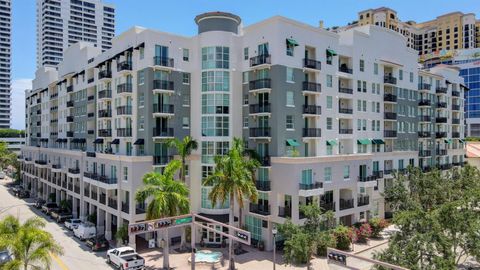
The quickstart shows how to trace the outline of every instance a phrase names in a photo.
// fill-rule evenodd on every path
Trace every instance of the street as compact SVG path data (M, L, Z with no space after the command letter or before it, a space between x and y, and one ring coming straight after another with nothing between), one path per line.
M31 217L37 216L41 217L47 222L46 225L45 230L51 233L56 241L64 248L64 254L61 256L52 256L52 270L109 270L113 269L105 263L105 252L94 253L88 250L84 243L73 237L73 233L65 228L61 225L48 218L37 209L32 206L27 205L27 203L32 203L34 199L27 199L25 200L16 198L10 193L5 185L10 180L0 180L0 209L0 218L2 218L9 214L16 216L22 222Z

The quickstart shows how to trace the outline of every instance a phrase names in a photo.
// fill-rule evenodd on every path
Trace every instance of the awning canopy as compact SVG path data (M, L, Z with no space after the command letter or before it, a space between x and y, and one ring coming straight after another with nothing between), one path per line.
M335 140L328 140L327 139L326 144L330 146L334 146L337 145L337 141Z
M451 144L452 142L452 140L450 139L444 139L444 142L448 144Z
M80 138L79 140L78 138L78 143L86 143L86 139L84 138Z
M373 139L372 142L372 144L385 144L384 140L380 139Z
M294 147L297 147L301 145L296 141L297 140L292 139L287 139L286 141L286 145Z
M58 143L63 141L63 139L59 138L57 138L56 141Z
M453 84L448 80L446 80L446 84Z
M470 90L466 85L462 84L460 84L460 87L464 88L464 90L469 91Z
M119 139L115 139L110 143L113 144L119 144L120 143Z
M134 143L134 145L144 145L144 139L137 139Z
M461 143L465 143L465 140L463 139L459 139L460 144Z
M219 214L217 215L213 214L209 214L199 213L199 215L209 219L212 219L219 222L227 224L229 221L229 214ZM238 219L235 215L234 220L237 221L238 221ZM200 217L199 219L201 219Z
M94 142L94 144L103 144L103 140L104 142L103 138L97 138Z
M357 144L366 145L371 144L371 140L369 139L359 139L358 141L357 139Z
M287 38L286 41L287 45L295 46L299 46L298 42L297 41L293 39Z
M65 138L63 139L63 143L65 143L69 141L67 140L69 139Z
M335 53L337 52L331 49L327 49L326 52L327 56L335 56L339 54Z

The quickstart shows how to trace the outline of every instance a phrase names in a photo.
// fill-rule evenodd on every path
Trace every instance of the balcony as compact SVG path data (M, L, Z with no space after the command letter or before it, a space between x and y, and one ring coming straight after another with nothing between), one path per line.
M447 108L447 103L445 102L437 102L436 105L437 108Z
M117 115L131 115L132 113L132 106L124 105L125 106L120 106L116 108L117 110Z
M153 113L160 114L174 114L174 105L172 104L153 104Z
M104 89L106 90L102 90L98 92L98 99L109 98L113 97L112 96L112 91L109 89Z
M326 202L322 200L321 200L319 204L320 204L320 208L321 208L325 211L331 211L335 212L336 210L336 203L332 201L333 202Z
M37 160L36 159L35 164L40 165L47 165L47 161L45 160Z
M437 87L436 90L436 94L446 94L448 90L447 87Z
M69 85L71 86L67 86L66 91L67 89L67 93L73 92L73 85Z
M86 156L88 157L92 157L95 158L96 157L96 153L94 152L86 152Z
M442 164L437 167L441 170L448 170L452 168L452 164Z
M353 69L349 68L345 65L341 65L339 68L339 72L347 73L349 74L353 74Z
M458 118L452 118L452 124L460 124L460 119Z
M108 206L114 209L117 209L117 201L116 199L108 198Z
M385 75L387 76L384 76L384 82L385 84L389 84L396 85L397 83L397 78L389 75Z
M278 216L284 218L291 218L291 208L289 207L283 207L279 206L279 209Z
M321 129L319 128L304 128L303 127L302 132L303 130L302 135L305 139L305 137L310 138L317 138L321 137Z
M98 78L99 80L109 78L113 77L112 76L112 74L110 70L103 70L98 73Z
M353 129L339 129L339 134L353 134Z
M117 128L116 133L117 131L117 136L120 137L131 137L132 135L132 128Z
M452 138L460 138L460 132L452 132Z
M429 131L419 131L418 133L418 137L421 138L427 138L431 137L431 132Z
M376 179L383 178L384 174L384 172L382 171L373 171L372 174Z
M89 189L88 188L84 188L84 193L83 193L85 197L89 197L90 193L89 194Z
M128 61L125 61L117 63L117 72L121 72L122 71L127 70L131 71L132 69L132 63Z
M354 199L340 199L340 210L344 210L354 208Z
M397 113L391 112L385 112L384 115L384 119L391 120L396 120L397 118Z
M266 78L264 79L260 79L254 80L249 82L249 89L250 91L264 89L270 89L271 87L271 80L270 78Z
M159 90L174 91L174 83L173 81L163 80L155 79L157 80L153 80L153 90Z
M112 130L110 129L99 129L98 132L98 136L101 137L111 137L112 135Z
M269 155L265 155L260 157L260 166L264 167L268 167L271 166L271 159Z
M74 187L74 192L78 194L80 194L80 187L76 185Z
M384 130L384 137L389 138L393 138L397 137L397 131L395 130Z
M106 203L106 195L103 193L99 195L99 201L100 203L105 205Z
M74 101L72 100L68 101L67 101L66 105L68 109L69 108L74 107Z
M93 130L89 130L88 129L87 134L92 135L96 134L95 133L95 131Z
M117 85L117 94L128 93L132 93L132 88L133 88L131 83L124 83Z
M460 109L460 105L454 104L452 104L452 110L457 111L461 110Z
M339 108L339 113L346 114L353 114L353 109L345 108Z
M94 78L90 78L87 80L87 84L88 82L89 84L93 82L94 82Z
M427 99L420 99L418 105L421 106L431 106L431 100Z
M420 115L422 116L419 116L419 121L422 122L431 122L431 116L424 115Z
M321 62L313 59L304 58L303 61L303 67L306 68L320 70L321 68Z
M269 103L263 103L259 104L252 104L249 106L249 110L250 114L256 114L267 113L271 113L271 104Z
M80 174L80 169L78 168L69 168L68 171L68 173L78 175L76 174Z
M68 190L73 191L73 184L72 183L68 183Z
M435 123L447 123L447 117L436 117L435 121L437 122Z
M340 92L338 93L353 94L353 89L349 88L339 87L338 91Z
M358 196L357 199L357 206L360 207L362 206L369 205L369 196Z
M144 207L136 206L135 213L135 214L139 215L137 214L145 214L146 212L145 208Z
M127 213L128 215L129 211L129 203L127 202L122 202L121 204L121 208L122 212Z
M250 203L249 205L249 209L251 213L255 213L260 215L264 215L266 216L270 215L270 205L267 205Z
M302 90L307 92L311 92L320 93L321 91L321 84L319 83L310 82L306 81L303 81L302 84Z
M91 95L87 97L87 101L94 101L95 100L95 96L93 95Z
M112 111L109 109L102 109L104 110L99 110L98 113L98 118L101 118L112 117Z
M321 106L311 105L303 105L303 114L316 115L320 115L321 113Z
M387 102L397 102L397 96L392 94L384 94L384 101Z
M447 155L447 150L445 149L436 149L436 155L440 156L444 156Z
M421 90L429 90L431 89L431 85L426 83L419 83L418 85L418 89Z
M452 97L460 97L460 92L455 90L452 90Z
M172 128L155 128L157 127L153 128L153 137L173 137L174 135L174 129Z
M267 137L271 137L271 128L269 127L252 127L254 128L249 128L250 132L250 137L257 138L263 137L261 138Z
M419 150L419 157L428 157L432 155L431 150Z
M436 131L435 136L437 139L442 138L446 138L447 136L447 132L437 132Z
M66 133L66 137L70 138L74 136L74 132L72 131L67 131Z
M262 191L271 191L271 184L270 186L271 182L269 181L256 181L256 186L257 190Z
M153 156L153 164L156 165L167 165L169 162L173 160L173 156L169 155L165 155L167 156Z
M153 60L155 66L159 66L173 68L174 66L174 60L173 58L163 57L155 56L154 55Z
M69 123L75 122L74 121L74 116L67 116L66 118L66 122Z
M100 182L107 184L117 184L117 178L109 177L104 175L100 175L97 180Z
M260 55L253 57L251 57L249 61L250 63L250 67L252 67L267 64L271 64L271 55L267 54L262 54L264 55Z

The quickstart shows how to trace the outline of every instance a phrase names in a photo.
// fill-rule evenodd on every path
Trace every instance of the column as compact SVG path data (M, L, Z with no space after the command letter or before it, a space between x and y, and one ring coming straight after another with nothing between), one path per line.
M106 212L105 213L105 238L108 240L112 240L112 234L111 229L112 217L110 213Z
M78 204L78 200L74 197L72 197L72 213L73 217L78 217L79 215L78 211L77 213Z

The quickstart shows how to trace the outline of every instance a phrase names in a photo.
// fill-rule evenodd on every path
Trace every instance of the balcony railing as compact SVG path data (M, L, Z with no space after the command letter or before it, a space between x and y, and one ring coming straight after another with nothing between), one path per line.
M99 79L110 78L112 77L112 74L110 70L103 70L98 73L98 77Z
M369 196L358 196L357 199L357 203L358 207L362 206L369 205Z
M320 115L321 113L321 106L311 105L303 105L303 114Z
M271 55L267 54L262 54L264 55L260 55L253 57L250 58L250 67L252 67L264 64L271 64Z
M385 75L387 76L384 76L384 83L392 84L396 85L397 83L397 78L389 75Z
M117 94L126 93L132 93L132 84L130 83L123 83L118 85L117 86Z
M104 110L99 110L98 113L98 118L112 117L112 111L109 109L102 109Z
M397 137L397 131L395 130L384 130L384 137L390 138Z
M109 89L105 89L107 90L102 90L98 92L98 98L100 99L107 98L111 98L112 96L112 91Z
M153 89L164 90L173 91L174 89L174 83L173 81L163 80L155 79L157 80L153 80Z
M436 117L436 123L447 123L447 117Z
M73 85L67 86L67 87L66 91L67 89L67 93L73 92Z
M320 70L321 68L321 62L313 59L304 58L303 61L303 66L306 68L308 68Z
M120 137L131 137L132 135L132 128L117 128L116 133L117 131L117 136Z
M325 211L335 211L336 209L336 203L334 201L328 202L326 202L322 200L321 199L320 203L319 203L321 208Z
M384 94L384 101L389 102L397 102L397 96L392 94Z
M128 61L122 61L124 62L117 63L117 71L119 72L125 70L132 70L132 63Z
M460 92L455 90L452 90L452 96L455 97L460 97Z
M419 121L422 122L431 122L431 116L424 115L420 115L422 116L419 116Z
M323 188L323 182L317 182L313 183L305 184L300 183L299 185L299 189L302 190L310 190L319 189Z
M78 194L80 194L80 187L75 185L74 188L74 192Z
M452 110L459 111L460 109L460 105L454 104L452 104Z
M448 90L447 87L437 87L436 89L436 93L439 94L446 94Z
M271 185L270 187L271 182L269 181L256 181L256 186L257 190L264 191L270 191L271 189Z
M251 203L250 202L249 208L250 212L262 215L270 215L270 205L257 204Z
M302 83L302 89L303 91L316 92L321 92L321 84L319 83L304 81Z
M280 217L287 218L291 218L291 208L289 207L283 207L279 206L279 212L278 216Z
M153 104L153 113L157 113L172 114L174 113L174 105L172 104Z
M69 168L68 171L69 173L74 174L79 174L80 173L80 169L78 168Z
M67 101L66 105L68 108L73 107L74 107L74 101L72 100L68 101Z
M397 113L391 112L385 112L384 115L384 119L396 120L397 118Z
M271 128L269 127L254 127L249 129L250 135L250 137L271 137Z
M447 132L436 132L435 135L436 138L445 138L447 136Z
M174 135L174 129L172 128L155 128L157 127L153 128L153 137L173 137Z
M263 78L265 79L260 79L254 80L249 82L249 90L251 90L266 89L271 88L271 79L269 78Z
M303 131L302 134L303 137L309 137L314 138L321 137L321 129L319 128L303 128L302 131Z
M94 80L94 78L89 78L87 81L87 83L92 83Z
M269 103L262 103L260 104L252 104L249 106L249 110L250 114L265 113L271 113L271 104Z
M341 87L340 86L338 90L339 92L340 93L353 94L353 89L349 88Z
M165 156L153 156L153 161L154 165L167 165L169 162L173 160L173 156L169 155Z
M158 66L169 67L174 67L174 59L172 58L164 57L154 56L153 59L154 65Z
M127 213L128 215L129 211L129 204L125 202L122 202L121 204L121 208L122 212Z
M105 205L106 201L106 195L103 193L99 195L99 201L100 203Z
M340 64L339 71L345 73L353 74L353 69L349 68L345 65L341 65Z
M431 100L427 99L420 99L418 105L421 106L431 106Z
M426 83L419 83L418 85L418 89L421 90L429 90L431 89L431 85Z
M460 138L460 132L452 132L452 138Z
M354 199L340 199L340 210L344 210L349 209L354 207Z
M40 165L47 165L47 161L45 160L37 160L36 159L35 164Z
M418 137L423 138L431 137L431 132L427 131L418 131Z
M108 198L108 206L114 209L117 209L117 200L110 198Z
M374 175L369 175L371 176L360 176L357 178L358 182L370 182L378 180L376 179L378 178Z
M67 131L66 133L66 137L70 137L69 138L74 136L74 132L72 131Z
M74 116L67 116L66 118L66 122L69 123L74 122Z
M458 118L452 118L452 124L460 124L460 119Z
M436 155L443 156L447 155L447 150L445 149L436 149Z
M271 159L269 155L265 155L260 157L260 165L263 167L267 167L271 166Z
M353 129L339 129L339 134L353 134Z
M436 105L437 108L447 108L447 103L445 102L437 102Z
M117 115L131 115L132 113L132 106L126 105L122 106L120 106L116 108L117 110Z
M419 150L419 156L422 157L428 157L432 155L431 152L431 150Z
M384 171L373 171L372 174L376 179L383 178L384 173L382 172Z
M348 114L353 114L353 109L345 108L339 108L339 113Z
M98 136L101 137L111 137L112 135L112 130L110 129L99 129L98 132Z

